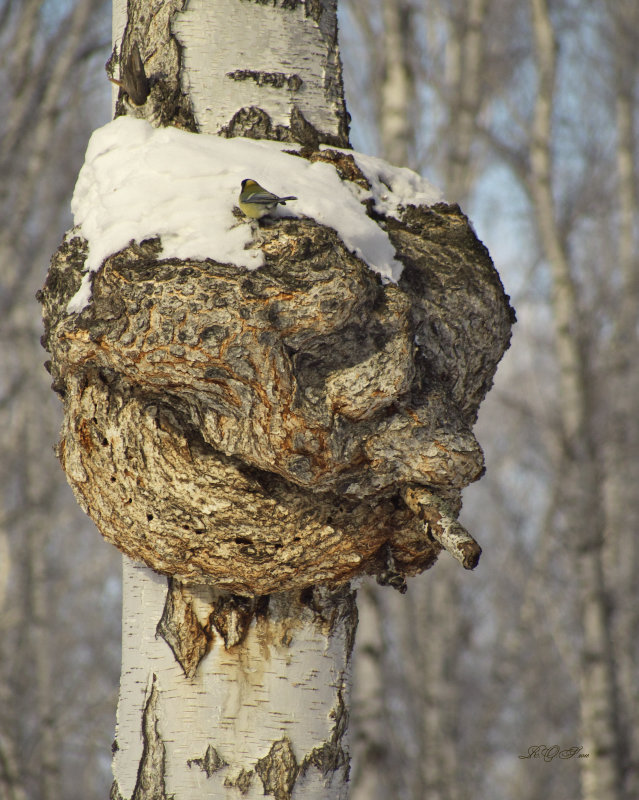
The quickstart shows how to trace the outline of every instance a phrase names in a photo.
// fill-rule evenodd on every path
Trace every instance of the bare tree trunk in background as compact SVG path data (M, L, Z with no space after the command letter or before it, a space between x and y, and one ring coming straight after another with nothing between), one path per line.
M20 763L16 753L14 742L8 737L0 732L0 789L2 792L2 797L8 800L27 800L27 795L21 775ZM6 694L3 690L0 694L0 699L6 702L9 701L3 696Z
M398 724L393 725L389 712L389 685L396 686L396 677L389 674L388 665L392 658L388 638L384 634L384 626L393 625L404 628L409 624L406 615L407 598L387 597L388 591L372 583L359 593L360 617L357 637L354 682L353 713L356 720L357 737L353 743L355 769L351 792L352 800L371 800L398 795L401 790L402 747L397 745ZM380 82L373 82L377 111L382 157L399 166L411 166L411 156L415 151L416 100L415 87L412 19L413 5L411 0L382 0L381 9L382 36ZM354 10L363 25L369 23L371 8L363 9L356 2ZM369 46L373 47L373 30L366 27ZM416 585L414 580L410 589L412 594Z
M618 800L621 796L621 779L616 677L611 637L610 600L603 569L604 521L601 456L593 440L590 397L580 329L580 310L568 260L557 225L557 215L552 190L552 159L551 155L553 102L556 77L555 52L557 47L546 0L531 0L531 8L538 84L532 134L531 171L531 190L540 238L553 278L552 302L557 356L560 373L560 410L564 443L563 463L558 464L565 491L562 501L570 520L570 542L578 583L583 640L580 667L579 693L583 744L590 757L581 761L583 800Z
M611 421L606 438L606 540L609 544L606 563L608 579L617 587L618 596L632 596L635 591L639 565L639 545L636 533L639 529L639 505L636 500L639 483L639 428L634 422L637 413L639 348L637 317L639 306L639 260L637 256L639 208L637 201L637 185L639 166L636 155L636 55L639 44L639 9L635 2L607 2L611 21L609 41L614 53L613 73L617 138L616 143L616 159L619 214L617 255L620 278L618 311L607 357L610 370L609 392ZM624 739L622 752L626 798L639 796L639 734L636 723L639 713L636 688L637 678L637 648L633 645L639 625L639 610L636 602L617 603L613 625L616 662L618 666L621 722Z
M392 760L384 702L383 646L382 626L385 622L380 604L381 598L381 589L368 581L358 592L359 621L354 658L354 668L352 703L352 715L354 734L352 739L353 771L351 777L351 800L374 800L388 795L393 776L389 768Z
M369 748L366 766L354 777L353 800L401 795L418 800L453 800L460 796L457 758L459 737L456 729L460 691L456 663L463 650L460 576L453 564L445 563L434 574L412 581L407 598L391 597L372 586L361 601L369 609L362 615L356 648L355 711L365 710L357 728ZM445 194L451 201L465 202L475 174L470 153L475 137L476 115L481 104L481 67L485 40L482 28L486 9L485 0L473 0L451 15L448 29L445 86L449 118L443 172L446 177ZM415 73L417 65L416 15L427 15L431 9L411 2L384 0L381 5L383 69L377 97L382 157L396 164L415 168L419 125L427 124L418 113ZM367 712L367 701L376 688L391 696L391 703L381 703L380 710L387 723L382 725ZM403 781L389 772L389 764L402 764ZM393 718L388 706L399 702L405 711ZM392 639L379 634L389 625L396 630ZM367 29L371 50L375 47L372 28ZM398 668L396 650L403 654Z
M49 604L47 593L45 530L40 529L30 532L28 544L31 568L31 590L30 605L32 610L31 631L36 681L36 693L35 697L39 711L42 716L38 760L41 766L38 796L45 800L55 800L61 796L61 769L59 743L61 732L55 709L56 697L51 654L51 636L48 618Z
M449 114L447 137L449 141L445 169L445 191L450 201L464 203L476 176L476 167L471 157L473 144L476 140L477 117L482 103L482 72L485 48L488 40L483 27L487 4L486 0L470 0L451 11L450 32L447 48L445 83Z
M382 5L383 36L382 41L383 63L383 74L379 97L380 102L379 119L381 141L383 157L391 163L401 166L411 166L415 145L415 127L417 123L414 67L413 6L412 0L383 0Z
M17 227L23 229L36 185L41 179L43 167L50 155L49 149L51 137L56 122L57 108L61 96L77 66L78 54L85 44L86 35L97 4L97 2L79 2L70 17L64 45L50 69L42 95L38 102L38 110L39 120L33 131L33 140L26 166L26 171L17 194L15 211ZM25 121L21 121L14 130L10 132L10 136L19 136ZM11 142L5 142L7 156L11 152Z
M403 627L405 635L402 651L411 655L406 661L413 701L420 716L417 738L419 745L419 757L413 775L411 796L415 800L455 800L464 796L460 778L460 740L459 731L460 705L463 695L458 664L464 646L463 627L464 608L462 603L459 577L452 568L455 564L445 564L439 574L432 576L433 580L416 582L414 596L410 599L407 624Z

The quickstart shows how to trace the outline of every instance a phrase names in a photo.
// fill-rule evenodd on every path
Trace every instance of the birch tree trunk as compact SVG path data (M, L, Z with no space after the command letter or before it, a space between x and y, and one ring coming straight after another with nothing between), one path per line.
M444 548L467 569L476 567L481 549L457 521L462 487L483 474L483 454L470 429L508 341L514 316L492 263L457 206L402 205L394 216L368 208L368 215L385 232L404 268L399 281L385 283L328 227L306 217L274 220L251 230L269 263L254 272L213 260L162 259L158 239L133 242L108 258L93 279L90 305L70 310L86 258L87 244L76 232L57 250L42 297L53 385L64 399L65 419L58 454L77 498L107 539L166 578L138 564L125 563L123 665L111 798L260 797L346 798L349 666L357 615L349 580L365 573L405 592L405 578L430 567ZM115 112L203 134L283 141L302 145L293 156L330 164L343 180L371 187L351 155L319 145L349 145L338 52L335 3L167 2L159 5L130 1L114 7L115 48L107 69L119 89Z
M331 592L283 593L255 603L202 586L172 583L124 557L123 664L115 748L112 798L174 798L249 797L291 798L293 790L309 798L345 798L349 771L347 741L349 665L357 618L354 594L347 588ZM182 126L204 133L292 139L291 128L318 131L322 141L348 145L337 42L336 11L331 3L314 6L308 14L301 8L221 1L168 2L155 9L144 0L134 3L114 0L114 44L125 58L136 40L146 44L146 70L154 70L154 61L172 66L169 80ZM302 83L306 87L300 102L297 92Z
M212 587L171 584L145 567L124 559L123 666L114 757L114 785L111 797L152 798L219 798L236 796L290 798L294 791L308 798L345 798L350 764L345 736L348 724L349 663L357 619L354 594L347 587L333 592L311 591L302 597L292 593L274 594L252 607L250 601L221 597ZM208 650L204 631L210 630L209 615L216 613L221 630L215 631L217 642L194 674L186 675L176 656L182 645L188 646L185 628L200 630L195 645ZM223 634L229 644L220 647Z

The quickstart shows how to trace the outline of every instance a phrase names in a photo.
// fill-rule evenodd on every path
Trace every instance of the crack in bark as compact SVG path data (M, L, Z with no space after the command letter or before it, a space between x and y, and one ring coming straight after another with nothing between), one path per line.
M147 800L151 798L155 800L168 800L165 785L165 773L166 753L164 743L158 731L158 712L159 692L157 686L157 677L154 673L151 688L144 709L142 720L142 733L143 749L138 768L136 783L131 800Z
M234 779L226 778L223 785L227 788L237 788L241 795L245 796L249 792L253 777L255 771L251 770L242 769Z
M251 623L257 614L264 613L268 606L269 596L249 598L231 594L232 595L220 595L210 613L209 620L211 624L223 639L226 651L239 644L243 641L247 634Z
M335 774L339 768L343 768L342 780L345 785L348 781L350 770L350 757L348 751L341 745L348 730L349 718L348 707L344 698L344 688L339 688L337 696L337 706L330 712L335 721L329 740L306 755L300 766L300 773L304 775L310 766L315 766L325 777Z
M110 789L109 800L125 800L119 789L119 785L117 780L113 780L112 784Z

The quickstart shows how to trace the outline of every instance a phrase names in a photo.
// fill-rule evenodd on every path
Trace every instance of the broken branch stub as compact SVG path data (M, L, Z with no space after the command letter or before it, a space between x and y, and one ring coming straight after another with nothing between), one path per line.
M457 207L440 204L431 208L408 206L397 218L374 216L388 234L405 268L398 284L385 284L327 228L309 219L279 219L263 225L254 236L267 264L253 272L212 261L161 260L158 240L135 243L111 257L94 277L92 302L79 316L65 313L66 304L79 285L86 252L85 240L70 235L55 254L44 290L45 345L51 354L50 369L65 406L59 457L78 500L104 536L127 555L179 580L212 584L237 594L254 595L346 581L362 573L388 574L390 558L394 575L409 576L431 567L446 541L430 534L436 517L457 518L461 489L483 473L483 455L471 429L510 336L513 313L488 254Z

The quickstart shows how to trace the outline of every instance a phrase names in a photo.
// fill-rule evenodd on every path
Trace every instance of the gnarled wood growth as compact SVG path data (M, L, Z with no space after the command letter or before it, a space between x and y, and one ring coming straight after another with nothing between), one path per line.
M266 265L253 273L226 263L160 260L158 240L136 243L111 257L94 279L92 302L79 316L62 312L79 284L86 246L80 237L69 237L55 255L42 297L53 378L66 406L59 456L75 494L104 536L132 558L183 581L212 584L242 595L261 595L324 583L341 583L366 572L384 579L415 574L431 566L444 544L468 567L476 565L480 550L456 521L462 488L483 474L483 454L470 428L508 342L513 314L488 254L456 206L403 208L398 219L375 216L386 230L405 268L398 284L386 284L343 245L335 231L308 219L281 219L262 224L253 243L265 253Z

